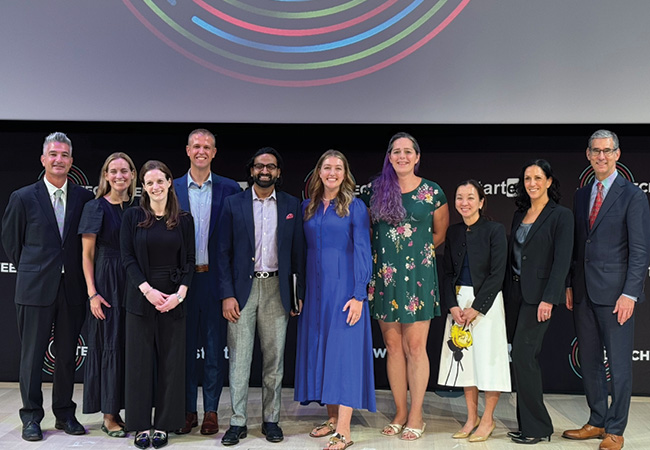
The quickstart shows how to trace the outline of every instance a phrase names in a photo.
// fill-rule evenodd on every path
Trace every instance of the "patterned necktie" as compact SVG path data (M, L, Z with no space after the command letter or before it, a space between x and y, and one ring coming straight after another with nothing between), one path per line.
M603 202L603 186L601 182L598 182L596 188L597 186L597 194L589 216L589 223L590 229L592 228Z
M53 206L58 226L59 230L61 236L63 236L64 220L65 213L62 199L63 191L62 189L57 189L54 193L54 199Z

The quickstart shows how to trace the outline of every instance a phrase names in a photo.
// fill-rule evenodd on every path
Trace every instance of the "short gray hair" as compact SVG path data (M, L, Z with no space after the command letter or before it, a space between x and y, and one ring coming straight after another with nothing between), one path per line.
M43 154L45 154L46 149L49 143L55 142L68 145L71 156L72 154L72 144L70 140L65 133L61 132L53 132L45 138L43 145Z
M588 143L588 148L591 149L592 147L592 143L594 139L602 139L611 138L615 147L611 150L617 150L619 147L619 140L617 136L614 132L604 129L599 129L590 136Z

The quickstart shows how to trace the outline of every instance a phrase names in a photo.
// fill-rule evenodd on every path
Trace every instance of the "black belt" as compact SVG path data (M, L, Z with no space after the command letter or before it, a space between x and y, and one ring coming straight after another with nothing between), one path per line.
M269 272L265 271L259 271L254 273L255 278L261 279L265 279L270 277L274 277L278 276L278 271Z

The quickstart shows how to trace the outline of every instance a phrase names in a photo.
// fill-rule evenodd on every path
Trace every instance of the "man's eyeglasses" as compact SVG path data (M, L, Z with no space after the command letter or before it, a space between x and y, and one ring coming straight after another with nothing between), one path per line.
M610 157L619 149L611 149L607 148L605 149L589 149L590 155L594 157L598 156L601 152L604 156L608 157Z
M277 169L277 165L275 164L265 164L257 163L253 165L253 167L254 169L260 171L264 169L265 168L269 171L273 171Z

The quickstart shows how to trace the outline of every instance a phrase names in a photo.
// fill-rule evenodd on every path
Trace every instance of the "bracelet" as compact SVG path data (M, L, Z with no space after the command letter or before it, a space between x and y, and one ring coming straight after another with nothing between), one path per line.
M94 294L88 297L88 301L92 300L94 298L99 295L98 292L95 292Z
M144 293L143 292L143 296L145 296L145 298L148 294L149 293L153 290L153 287L149 287L151 288Z
M179 292L176 293L176 294L179 304L183 302L184 298L184 297L179 294Z

